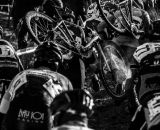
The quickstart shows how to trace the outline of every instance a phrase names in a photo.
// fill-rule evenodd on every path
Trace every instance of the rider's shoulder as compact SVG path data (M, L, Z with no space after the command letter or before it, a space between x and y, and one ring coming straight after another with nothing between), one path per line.
M69 80L67 77L58 72L53 71L49 70L43 70L43 72L45 72L49 75L58 79L67 80Z
M32 80L35 81L33 80L39 78L39 81L40 83L40 79L45 79L46 82L47 80L52 79L51 76L44 72L40 70L30 69L26 69L28 70L24 70L18 73L13 79L10 84L11 87L12 85L12 87L17 85L20 84L25 83L29 80L31 79L28 77L32 77Z
M29 69L25 70L16 75L14 79L12 81L10 85L10 86L14 87L12 86L16 86L14 85L18 83L23 83L28 81L30 78L27 77L32 77L32 81L34 81L34 78L36 82L37 80L35 79L39 78L39 82L40 83L41 81L40 80L44 81L43 80L47 81L52 80L52 81L60 83L61 86L66 89L66 90L71 89L73 88L71 83L69 79L65 76L57 72L52 71L50 70L46 70L33 69Z

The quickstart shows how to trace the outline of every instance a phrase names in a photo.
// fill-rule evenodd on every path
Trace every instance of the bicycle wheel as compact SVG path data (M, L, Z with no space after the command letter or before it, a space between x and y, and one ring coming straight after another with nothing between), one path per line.
M122 19L119 19L119 16L117 16L117 12L118 6L110 1L102 2L99 1L101 0L96 0L97 5L101 18L105 21L109 28L110 28L116 32L120 34L125 34L127 30L126 25L123 24ZM108 13L113 16L111 17L110 15L108 18L107 14L108 15L107 13L104 12L110 12L112 13Z
M104 87L110 96L114 98L115 99L123 99L127 94L130 89L131 77L131 71L129 68L128 64L127 59L124 55L122 51L117 45L112 42L108 43L107 41L107 44L103 49L105 56L108 61L111 70L110 72L103 58L101 56L100 64L100 68L102 80Z
M60 28L60 24L58 27L57 25L57 21L53 19L46 15L39 12L33 11L31 11L27 13L25 17L25 21L29 32L34 42L38 45L39 45L46 41L52 41L54 40L60 47L64 58L66 59L70 59L72 56L70 55L72 55L69 48L71 47L70 42L68 38L65 34L65 32Z
M49 33L53 26L56 26L56 22L54 21L49 17L45 15L35 11L31 11L27 13L25 17L25 21L27 26L27 28L33 39L38 45L43 43L44 41L48 40L52 40L51 37L52 39L52 34L50 33L49 35Z

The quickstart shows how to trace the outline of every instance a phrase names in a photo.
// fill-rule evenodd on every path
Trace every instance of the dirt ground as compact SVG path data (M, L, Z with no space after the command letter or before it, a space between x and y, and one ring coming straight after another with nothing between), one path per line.
M104 98L105 97L99 98L95 98L95 101L99 100L98 101L97 103L96 101L95 112L91 118L90 118L89 122L89 126L94 129L97 130L127 130L130 122L131 116L128 109L128 102L127 100L123 101L120 105L115 104L114 100L111 98L107 96Z
M96 93L97 92L92 91L93 96L94 94L95 101L95 105L96 103L94 110L95 112L89 120L89 126L94 129L97 130L127 130L131 117L131 116L128 109L128 100L123 101L120 105L115 104L114 100L110 97L107 94L104 90L103 88L102 90ZM16 41L15 34L9 29L11 26L12 25L10 21L8 23L8 17L0 15L0 24L4 29L5 36L4 38L9 41L16 47Z

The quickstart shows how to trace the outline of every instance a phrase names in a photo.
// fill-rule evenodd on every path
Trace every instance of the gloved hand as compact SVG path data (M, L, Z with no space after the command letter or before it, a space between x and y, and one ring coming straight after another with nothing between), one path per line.
M7 91L4 95L1 102L0 107L0 113L7 114L8 111L10 106L11 98L12 97L10 93Z

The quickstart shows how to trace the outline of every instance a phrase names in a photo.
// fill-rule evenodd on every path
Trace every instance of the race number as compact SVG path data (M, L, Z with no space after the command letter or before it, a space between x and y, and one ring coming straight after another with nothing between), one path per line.
M50 80L49 80L44 84L43 85L43 86L50 94L54 99L55 97L55 96L61 93L63 89L62 88L60 85L61 84L56 83L55 84L51 78Z

